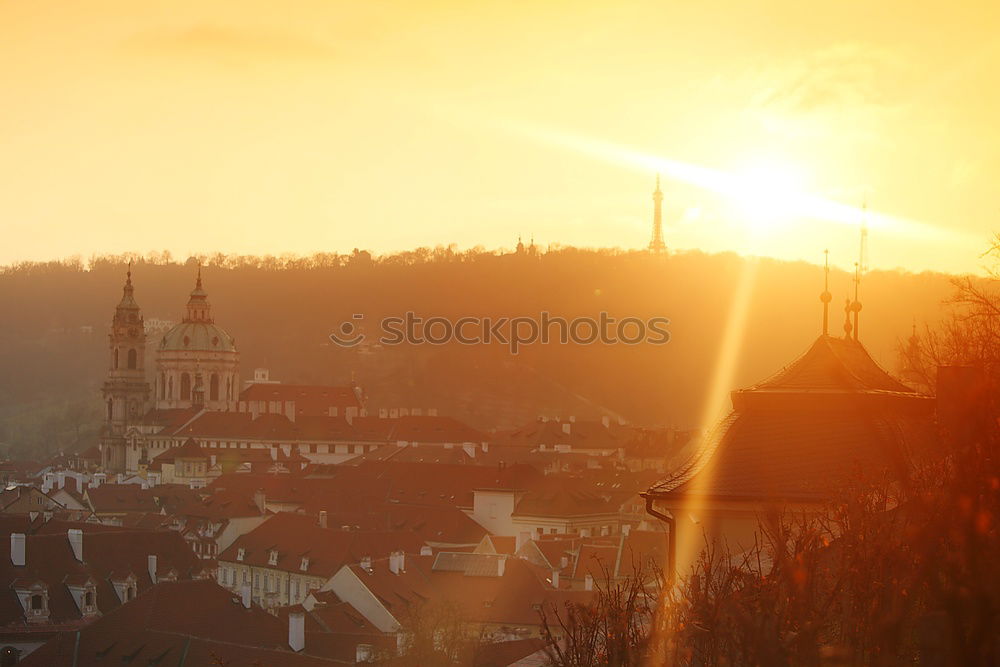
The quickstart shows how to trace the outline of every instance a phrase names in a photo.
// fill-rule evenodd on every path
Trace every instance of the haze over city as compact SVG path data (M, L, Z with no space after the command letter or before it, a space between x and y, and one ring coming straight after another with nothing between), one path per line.
M1000 664L1000 241L996 192L1000 174L1000 7L997 2L586 1L95 0L0 0L0 470L0 667L212 666L549 667L985 667Z
M518 234L548 244L642 248L648 243L648 194L656 171L664 176L665 220L673 248L736 252L814 261L826 246L836 266L851 267L863 202L870 210L872 267L978 273L998 210L989 202L1000 171L999 92L991 83L1000 75L996 2L913 4L895 0L881 3L716 2L376 3L302 2L7 2L0 4L0 78L7 99L0 128L0 216L5 234L0 263L129 252L273 254L366 249L379 253L443 244L511 248Z

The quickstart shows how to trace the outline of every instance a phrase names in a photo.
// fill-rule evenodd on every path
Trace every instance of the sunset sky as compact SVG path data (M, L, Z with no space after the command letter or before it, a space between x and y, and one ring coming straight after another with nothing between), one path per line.
M856 260L860 203L871 208L870 263L874 267L978 272L992 232L1000 230L1000 7L999 3L827 2L507 2L160 1L66 2L0 0L0 263L133 251L268 253L349 252L354 246L384 252L429 245L512 247L520 234L539 243L638 248L649 243L653 179L663 171L665 235L669 247L753 253L820 262L825 247L842 267Z

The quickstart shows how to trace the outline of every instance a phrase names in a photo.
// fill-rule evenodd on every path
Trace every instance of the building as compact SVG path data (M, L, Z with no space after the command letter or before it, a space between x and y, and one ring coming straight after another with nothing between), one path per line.
M190 295L182 321L167 331L157 344L155 382L156 407L161 410L201 406L213 410L234 409L240 390L239 354L233 337L221 327L215 324L207 294L203 287L200 266L195 287Z
M24 526L35 533L10 532L10 558L0 558L0 646L11 646L23 653L29 652L59 632L74 631L140 595L160 581L207 577L208 573L176 532L124 530L89 524L73 524L62 532L46 532L46 522Z
M790 366L754 386L732 392L732 412L709 432L695 455L646 492L647 511L669 523L678 572L685 575L707 541L726 544L737 553L752 548L759 538L758 518L770 510L817 511L845 485L851 475L862 474L875 478L894 473L930 448L934 400L907 387L880 368L860 342L848 337L838 339L824 333Z
M111 611L78 632L62 632L23 661L25 666L68 667L102 667L109 664L156 665L267 665L271 667L315 667L337 664L354 664L354 643L341 644L324 635L315 641L306 629L302 612L293 612L284 620L271 615L212 582L202 580L161 582L137 599Z
M276 514L250 532L237 538L218 558L218 580L221 585L237 592L244 585L250 586L250 594L255 604L268 608L298 604L312 591L321 589L342 566L382 557L397 550L419 551L424 542L414 533L406 531L347 530L330 528L325 511L318 517L292 513Z
M150 399L150 389L145 376L145 360L146 338L141 310L135 300L130 267L127 275L122 297L115 311L109 336L109 371L102 392L106 406L106 417L101 439L103 464L107 470L125 470L125 448L134 424L138 423L146 412Z

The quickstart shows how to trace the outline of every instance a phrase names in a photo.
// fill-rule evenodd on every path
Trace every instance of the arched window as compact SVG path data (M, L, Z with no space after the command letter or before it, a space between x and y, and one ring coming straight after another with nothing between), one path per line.
M174 390L173 376L170 376L168 383L168 392L167 397L173 400Z
M113 353L113 368L118 370L119 366L119 352L118 348L114 348Z
M132 348L128 350L127 361L127 365L128 369L137 369L137 353L136 349Z
M113 419L113 400L109 399L107 403L107 420L110 421Z
M189 373L182 373L180 384L180 400L191 400L191 379Z
M166 398L165 389L166 389L165 384L165 374L161 373L160 377L159 390L159 394L160 398Z
M215 401L219 401L219 378L217 374L213 373L211 376L210 381L209 400Z

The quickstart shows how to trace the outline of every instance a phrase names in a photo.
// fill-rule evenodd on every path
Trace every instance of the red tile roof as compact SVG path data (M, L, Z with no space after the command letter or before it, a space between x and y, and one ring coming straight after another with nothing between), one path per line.
M818 501L829 497L842 478L857 469L880 472L898 470L931 444L933 399L910 390L879 368L860 344L822 335L802 357L772 378L747 389L733 392L734 411L711 431L693 457L648 492L655 496L697 495L722 498L779 501Z
M379 558L397 550L417 552L424 543L415 533L407 531L345 531L338 528L320 528L316 517L291 513L279 513L271 517L251 532L240 537L218 557L219 561L238 562L239 549L245 550L242 562L262 567L272 567L286 571L301 572L302 558L308 558L307 574L323 577L333 576L343 565L360 562L364 556ZM272 550L277 550L278 556L275 565L270 565L269 558Z
M324 416L328 415L330 406L338 408L338 414L342 415L345 408L352 407L361 408L362 404L352 386L334 386L300 385L272 383L253 383L240 394L240 401L282 401L295 401L296 415Z
M296 654L289 649L287 620L279 619L258 608L245 609L233 595L211 581L163 582L135 600L95 621L78 633L63 633L29 655L20 664L31 666L75 664L79 667L101 667L108 664L176 665L206 665L217 664L310 667L331 664L332 658L310 645L308 634L304 651Z
M114 530L83 528L83 563L76 560L66 533L39 534L26 536L26 564L22 567L14 567L9 558L0 558L0 626L16 627L25 625L22 608L10 586L17 579L41 580L48 586L50 618L52 623L72 623L80 620L80 613L64 583L66 577L90 576L97 584L97 604L103 614L120 606L120 602L110 582L111 573L133 572L140 593L153 585L148 575L148 555L157 554L159 571L176 570L181 579L191 578L202 570L202 565L178 533L167 531Z

